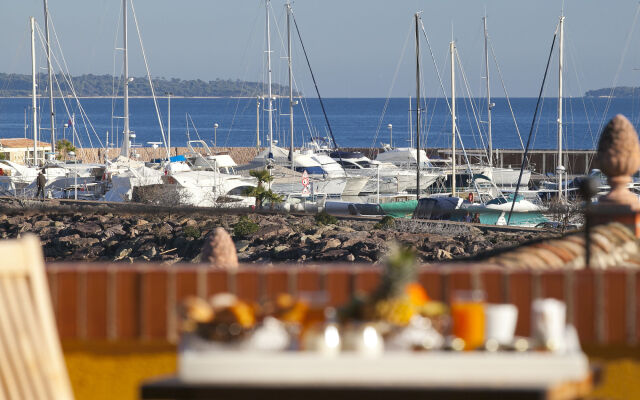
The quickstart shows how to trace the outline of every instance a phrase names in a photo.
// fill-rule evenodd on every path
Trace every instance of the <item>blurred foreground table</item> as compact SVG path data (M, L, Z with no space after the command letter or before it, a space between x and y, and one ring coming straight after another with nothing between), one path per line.
M374 359L352 354L342 354L337 357L324 357L311 353L259 353L230 351L212 354L185 351L180 355L178 376L143 382L140 393L142 399L269 399L331 400L424 399L535 399L558 400L582 398L592 390L592 377L585 354L557 355L546 353L445 353L441 352L421 353L387 353Z

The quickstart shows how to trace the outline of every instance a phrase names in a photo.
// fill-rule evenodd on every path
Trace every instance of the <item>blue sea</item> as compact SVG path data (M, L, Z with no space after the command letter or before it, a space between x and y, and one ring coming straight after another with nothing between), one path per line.
M294 108L294 145L299 146L313 136L329 137L330 129L340 147L378 147L393 140L393 145L398 147L410 145L409 112L409 98L324 98L328 125L317 98L302 98ZM199 139L222 146L255 146L257 119L260 130L261 144L266 144L267 120L266 108L262 101L258 110L256 98L171 98L171 146L184 146L188 138ZM122 128L122 98L84 98L77 101L73 99L55 99L58 138L64 137L80 147L103 147L108 140L111 146L120 145ZM571 149L595 149L602 126L614 115L620 113L626 115L637 127L640 121L640 101L633 99L583 98L571 98L564 101L564 147ZM514 117L525 145L530 132L537 99L529 98L511 98L513 114L505 98L495 98L492 113L493 148L518 149L521 145ZM429 147L450 147L451 135L451 120L448 105L443 98L430 98L423 103L422 124L422 143ZM457 100L459 132L465 148L482 148L486 146L486 101L482 99L461 99ZM153 98L132 98L130 102L130 128L136 133L135 145L149 146L148 142L164 142ZM0 98L0 137L24 137L25 133L25 112L28 125L31 121L30 108L31 100L27 98ZM532 131L531 148L542 149L555 149L557 144L556 127L557 99L545 98L542 102L537 121ZM273 121L274 138L280 145L289 146L289 132L288 99L274 100L275 111ZM50 141L48 110L48 100L43 98L38 101L38 116L41 126L41 140ZM161 121L166 136L168 103L166 97L156 99ZM75 113L75 141L70 128L63 127ZM412 131L415 136L415 112L412 112ZM29 128L26 136L31 138L32 134Z

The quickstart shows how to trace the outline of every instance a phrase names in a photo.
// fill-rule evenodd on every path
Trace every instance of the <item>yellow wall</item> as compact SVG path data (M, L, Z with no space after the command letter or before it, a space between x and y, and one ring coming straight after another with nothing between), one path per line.
M64 353L76 400L137 400L139 387L143 380L176 373L176 347L164 342L157 343L123 342L112 343L102 342L71 342L63 344ZM617 400L640 399L640 350L626 348L586 349L592 360L603 367L604 378L591 397Z
M131 400L138 399L138 389L142 380L175 373L176 369L176 347L165 343L129 343L83 342L81 343L63 343L64 355L76 400Z

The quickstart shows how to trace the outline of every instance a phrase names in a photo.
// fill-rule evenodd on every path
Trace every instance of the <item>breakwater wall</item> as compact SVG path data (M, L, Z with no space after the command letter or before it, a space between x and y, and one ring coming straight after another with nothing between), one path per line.
M565 154L564 166L570 175L584 175L592 168L595 150L567 150ZM557 162L557 152L553 150L531 150L528 155L529 166L535 172L540 174L555 173ZM258 154L265 147L220 147L211 149L216 153L228 153L239 164L246 164ZM494 149L495 166L519 168L524 156L523 150L505 149ZM96 148L82 148L77 151L79 158L86 162L102 162L106 156L109 160L115 158L120 152L119 148L100 149ZM166 157L167 151L163 148L141 147L134 147L131 152L141 161L149 161L153 159ZM451 154L451 149L435 148L426 149L429 157L449 158ZM372 159L383 150L376 148L343 148L347 151L360 151ZM483 150L469 149L467 154L471 162L476 162L484 157L486 163L486 156ZM189 150L185 147L172 147L170 151L171 156L186 154ZM457 162L462 165L465 160L464 154L457 152Z

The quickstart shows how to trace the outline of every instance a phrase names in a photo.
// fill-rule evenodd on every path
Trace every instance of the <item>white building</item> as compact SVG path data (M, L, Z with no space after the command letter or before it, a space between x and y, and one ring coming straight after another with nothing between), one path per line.
M14 138L4 138L0 140L0 158L21 164L32 164L34 159L33 148L34 143L32 139ZM52 148L50 143L47 143L38 141L37 155L40 165L45 158L45 153L51 152Z

